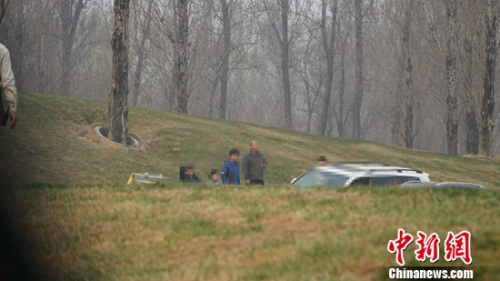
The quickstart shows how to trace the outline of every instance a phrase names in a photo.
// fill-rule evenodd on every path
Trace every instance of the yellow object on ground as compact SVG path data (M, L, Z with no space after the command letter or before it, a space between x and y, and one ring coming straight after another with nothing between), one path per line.
M127 181L127 185L135 184L135 174L132 173L129 178L128 183Z

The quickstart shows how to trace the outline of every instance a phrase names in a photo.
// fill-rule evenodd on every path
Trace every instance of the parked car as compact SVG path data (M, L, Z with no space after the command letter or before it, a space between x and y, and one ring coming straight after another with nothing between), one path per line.
M407 182L420 183L426 183L430 182L428 174L416 169L412 169L408 168L391 166L385 164L358 162L341 162L333 165L317 167L310 170L299 177L292 180L290 185L297 186L322 186L343 187L355 185L377 186L400 185Z

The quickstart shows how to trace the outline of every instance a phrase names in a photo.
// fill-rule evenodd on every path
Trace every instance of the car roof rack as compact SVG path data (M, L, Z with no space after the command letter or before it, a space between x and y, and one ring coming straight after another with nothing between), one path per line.
M371 172L386 171L397 171L398 173L409 172L415 172L419 174L423 174L424 173L420 170L415 169L399 168L395 168L393 169L372 169L368 170Z

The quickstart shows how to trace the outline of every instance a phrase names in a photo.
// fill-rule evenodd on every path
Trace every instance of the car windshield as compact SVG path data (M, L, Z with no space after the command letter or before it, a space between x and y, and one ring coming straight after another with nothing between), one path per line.
M315 169L308 172L298 179L292 184L295 186L336 186L340 187L344 186L349 177L342 175L324 171L320 171Z

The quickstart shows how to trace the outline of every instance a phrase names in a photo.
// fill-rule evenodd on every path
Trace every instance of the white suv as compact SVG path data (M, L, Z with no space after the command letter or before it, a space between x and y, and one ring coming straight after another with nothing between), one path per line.
M317 167L292 180L291 185L296 186L322 186L343 187L355 185L380 186L401 185L408 182L417 183L426 183L430 182L428 174L419 170L374 163L341 162L333 165Z

